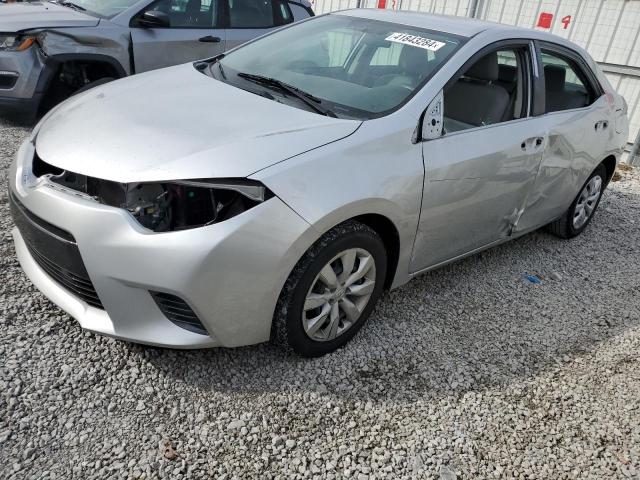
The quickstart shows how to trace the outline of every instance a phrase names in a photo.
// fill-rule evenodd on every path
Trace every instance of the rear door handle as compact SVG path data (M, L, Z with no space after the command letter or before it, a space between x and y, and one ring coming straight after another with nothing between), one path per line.
M601 129L602 130L604 130L608 128L609 122L605 120L602 120L595 123L595 130L597 131Z
M198 39L199 42L208 43L220 43L222 38L209 35L210 36L205 36Z

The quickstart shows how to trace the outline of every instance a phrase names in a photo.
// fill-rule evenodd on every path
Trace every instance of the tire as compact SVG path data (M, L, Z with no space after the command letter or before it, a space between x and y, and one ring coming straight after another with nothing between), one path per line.
M111 77L104 77L89 83L85 85L78 90L73 93L72 96L77 95L84 92L96 87L110 82L115 80L115 78Z
M584 231L591 221L596 211L601 199L606 186L607 172L605 166L600 164L589 177L567 211L558 219L548 225L547 230L551 233L561 238L567 239L575 237ZM597 198L591 202L587 202L587 208L582 207L585 193L588 193L588 187L593 184L596 178L600 178L599 191ZM574 220L581 210L584 214L589 213L581 222L576 223Z
M387 266L387 256L384 244L376 232L364 224L354 221L348 221L335 227L325 234L310 248L293 269L280 294L273 320L272 341L305 357L317 357L333 351L347 343L359 330L370 315L383 290ZM325 268L331 268L336 277L335 287L328 288L329 283L324 280L327 276ZM352 268L349 274L345 273L344 266L351 264ZM360 275L364 275L352 284L348 282ZM314 318L321 319L313 323ZM357 306L354 311L351 305ZM317 303L317 307L309 308Z

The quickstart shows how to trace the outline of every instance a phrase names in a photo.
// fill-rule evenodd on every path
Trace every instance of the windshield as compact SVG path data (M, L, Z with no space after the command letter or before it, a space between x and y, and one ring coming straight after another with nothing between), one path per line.
M139 2L141 0L68 0L69 4L74 4L69 7L74 9L74 5L86 11L85 13L105 18L110 18ZM66 4L67 0L52 0L52 3Z
M335 14L315 18L282 30L232 52L210 68L215 78L256 93L259 84L262 90L268 87L268 83L257 84L249 81L247 77L256 75L283 82L313 96L318 102L340 117L367 119L383 116L398 108L417 92L463 42L457 36L389 23ZM286 102L300 108L307 108L290 96Z

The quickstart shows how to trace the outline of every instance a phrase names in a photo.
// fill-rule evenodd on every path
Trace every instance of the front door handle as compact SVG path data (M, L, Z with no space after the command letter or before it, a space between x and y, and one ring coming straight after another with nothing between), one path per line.
M222 38L209 35L209 36L202 37L198 39L199 42L208 43L220 43Z
M544 142L544 138L542 137L532 137L525 140L521 143L521 148L523 151L527 151L529 149L537 149L542 146Z
M604 130L608 128L609 122L605 120L602 120L595 123L595 129L596 131L600 130Z

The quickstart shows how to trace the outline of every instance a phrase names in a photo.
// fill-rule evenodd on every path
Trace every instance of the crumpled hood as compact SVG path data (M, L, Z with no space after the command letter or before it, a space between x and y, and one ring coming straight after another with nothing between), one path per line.
M7 33L13 33L31 29L65 27L86 27L97 26L99 22L98 18L61 6L48 2L25 2L23 3L0 4L0 32Z
M362 122L327 117L270 100L205 76L188 64L130 77L99 87L70 99L53 111L42 123L37 133L36 148L39 156L46 162L66 170L94 177L121 182L155 181L177 179L245 177L275 163L350 135Z

